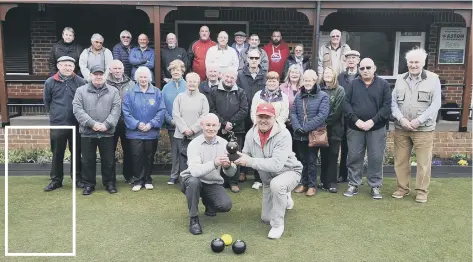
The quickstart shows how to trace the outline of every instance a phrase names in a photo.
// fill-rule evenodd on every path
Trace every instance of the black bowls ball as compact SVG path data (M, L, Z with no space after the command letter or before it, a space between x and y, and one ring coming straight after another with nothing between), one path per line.
M236 254L241 254L245 252L246 250L246 243L244 241L240 240L236 240L233 244L232 247L233 252Z
M224 242L221 238L217 238L211 241L211 248L213 252L219 253L223 251L225 247L225 243Z

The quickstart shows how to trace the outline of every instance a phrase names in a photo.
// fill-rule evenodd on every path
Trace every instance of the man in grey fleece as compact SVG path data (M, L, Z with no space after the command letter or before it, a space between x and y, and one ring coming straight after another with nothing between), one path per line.
M285 209L293 209L294 203L291 197L291 192L298 184L301 178L303 168L301 162L296 159L295 153L290 150L292 147L292 140L290 132L285 127L285 123L278 123L275 118L276 113L272 104L268 103L263 103L258 105L256 112L256 125L251 128L246 135L245 141L242 153L238 152L241 157L235 161L236 165L244 166L252 168L259 172L263 185L262 213L261 218L264 223L269 223L272 227L268 234L268 238L272 239L276 239L280 238L284 231L284 225Z
M187 149L188 161L188 168L180 174L181 178L181 191L186 195L190 218L190 222L189 231L194 235L202 234L202 230L198 216L198 206L200 196L205 207L205 215L210 216L215 216L217 212L228 212L232 207L232 203L223 186L224 181L222 174L228 176L234 176L237 170L236 165L230 162L226 148L227 141L217 135L220 125L219 118L214 114L210 113L203 117L200 125L203 131L203 134L193 139L189 144Z
M82 163L82 173L84 185L83 195L90 195L95 190L96 180L96 153L97 147L99 148L101 163L102 183L110 194L117 192L115 184L116 178L112 170L114 159L114 144L113 140L115 129L121 113L121 101L119 92L116 88L105 83L105 69L99 66L93 66L90 75L91 82L78 88L73 100L73 112L80 125L79 130L81 135Z

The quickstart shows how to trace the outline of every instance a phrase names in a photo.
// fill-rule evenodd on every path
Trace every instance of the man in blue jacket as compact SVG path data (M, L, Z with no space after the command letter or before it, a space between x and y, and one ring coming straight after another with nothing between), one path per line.
M66 146L68 145L71 153L71 160L76 162L76 186L82 189L83 185L81 179L81 143L77 121L73 113L72 102L77 89L81 86L85 84L85 81L74 73L75 65L76 60L68 56L62 56L57 61L58 72L51 77L45 82L43 95L44 103L47 112L49 112L50 126L76 126L76 149L72 148L73 140L73 131L70 129L50 129L51 150L53 155L51 171L50 173L51 181L44 189L44 191L52 191L58 188L62 187L63 177L63 163ZM76 158L72 159L72 150L75 150ZM71 163L71 178L73 165Z
M139 47L133 48L130 53L129 60L132 66L131 78L134 79L134 75L136 70L141 66L145 66L145 67L149 68L152 74L152 84L155 80L154 72L155 62L155 53L154 49L153 49L148 46L149 42L148 36L144 34L140 34L138 38Z
M131 43L132 39L132 36L130 32L126 30L125 30L120 33L120 42L118 43L114 46L112 51L114 60L119 60L123 63L125 75L129 77L130 78L132 78L131 72L132 66L130 62L129 61L129 56L133 46Z

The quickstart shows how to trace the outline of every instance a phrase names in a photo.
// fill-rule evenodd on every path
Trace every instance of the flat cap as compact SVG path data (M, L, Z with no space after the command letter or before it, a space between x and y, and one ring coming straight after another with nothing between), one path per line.
M345 53L345 57L350 56L356 56L360 57L360 53L358 51L354 50L351 50Z
M243 31L239 31L235 33L234 36L239 36L246 37L246 33L242 32Z
M93 73L91 74L98 72L104 73L105 71L100 65L96 65L92 67L90 71L90 73Z
M69 56L62 56L56 61L58 62L69 61L74 63L76 62L75 59Z

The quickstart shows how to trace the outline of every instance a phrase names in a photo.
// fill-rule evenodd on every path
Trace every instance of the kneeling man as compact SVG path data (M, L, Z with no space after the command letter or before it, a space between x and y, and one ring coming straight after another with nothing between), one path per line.
M181 190L185 194L187 199L190 218L189 232L195 235L202 234L202 230L198 216L198 206L200 196L205 207L205 215L210 216L215 216L217 212L228 212L232 207L232 203L223 186L224 180L221 174L231 177L235 175L237 169L235 164L231 163L227 155L226 145L228 141L216 135L220 128L219 118L214 114L211 113L203 116L201 123L203 134L193 139L189 144L187 150L188 164L188 168L181 173Z
M292 147L292 140L290 132L286 129L284 123L278 123L275 119L275 111L274 106L268 103L258 104L256 112L256 125L251 128L246 135L244 146L239 158L234 163L241 166L246 166L254 169L259 172L263 185L262 213L261 218L265 223L270 223L271 227L267 238L276 239L280 238L284 231L284 218L286 209L292 209L294 205L291 195L291 191L297 186L300 181L303 167L301 163L295 158L295 153L291 151Z

